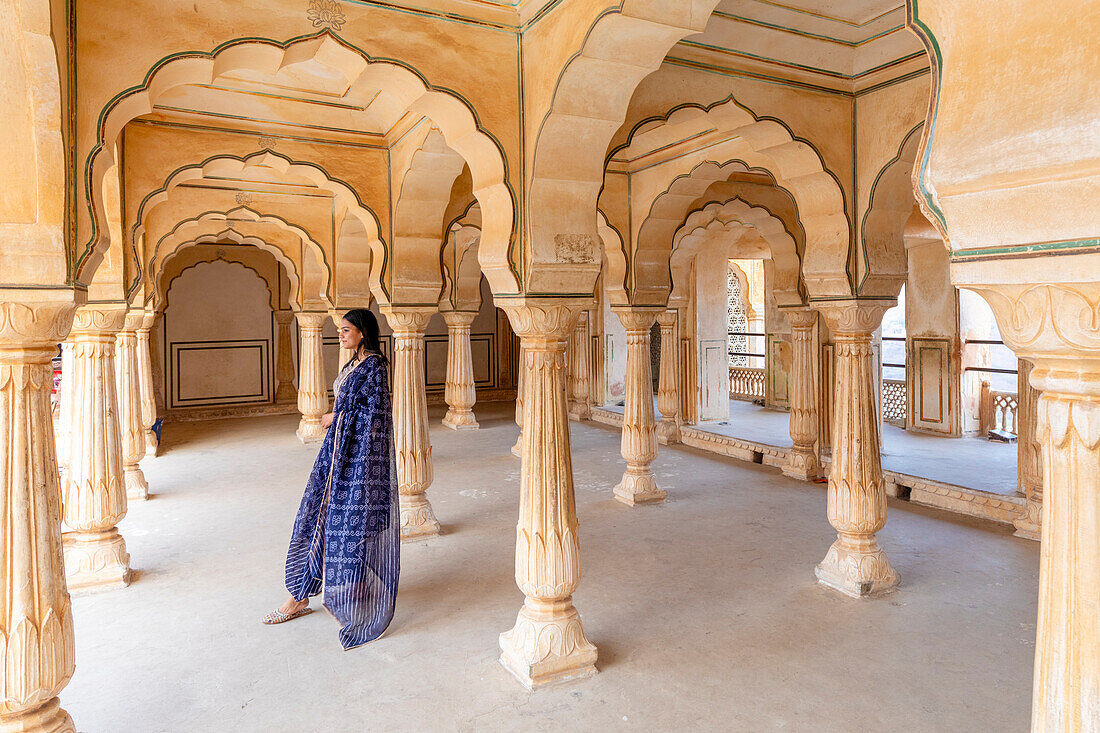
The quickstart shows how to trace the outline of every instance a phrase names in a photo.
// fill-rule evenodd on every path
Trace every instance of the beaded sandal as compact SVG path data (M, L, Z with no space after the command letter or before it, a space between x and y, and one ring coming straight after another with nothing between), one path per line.
M262 623L268 625L280 624L311 613L313 609L307 606L291 613L284 613L277 609L262 617Z

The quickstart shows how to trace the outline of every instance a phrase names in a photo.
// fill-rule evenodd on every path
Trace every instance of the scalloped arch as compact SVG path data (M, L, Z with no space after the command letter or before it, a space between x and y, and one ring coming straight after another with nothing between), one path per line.
M688 105L674 109L664 120L649 120L636 126L627 142L611 153L627 150L646 136L668 136L679 128L722 138L700 149L658 165L672 183L652 201L649 216L639 229L634 268L658 279L642 303L651 300L659 305L668 288L666 263L671 236L686 213L687 206L710 185L736 170L763 169L794 199L805 236L805 249L802 260L803 275L812 296L849 294L851 288L847 272L851 228L845 210L845 196L835 176L826 169L820 155L811 144L792 135L791 131L777 120L759 117L732 98L708 107Z
M104 219L102 179L114 161L113 144L127 122L151 111L157 96L175 87L190 84L210 84L223 75L296 73L305 74L310 62L343 76L349 89L358 83L377 84L388 108L428 117L440 129L448 145L465 160L471 171L475 198L480 202L485 219L482 260L495 293L518 292L518 282L507 261L514 223L514 199L507 181L506 161L498 142L481 128L474 110L451 91L431 86L423 76L410 67L392 59L375 59L329 30L284 42L263 39L241 39L224 44L209 52L187 52L171 56L154 66L141 84L116 95L100 114L96 143L85 162L83 183L93 233L74 263L74 274L77 280L89 280L102 258L108 237Z
M146 304L156 310L162 310L167 305L167 294L172 282L186 271L211 260L198 260L183 268L173 276L169 277L171 273L170 265L179 258L186 255L187 251L194 246L216 244L226 239L233 241L235 245L251 246L269 253L287 274L290 285L289 297L292 308L296 307L295 302L298 293L299 281L292 263L286 260L282 253L259 239L241 235L235 232L227 232L225 236L201 237L176 249L171 257L164 262L157 280L156 296ZM273 310L280 309L277 284L270 281L265 276L243 260L233 258L233 254L227 252L224 257L219 255L219 260L241 265L253 271L268 283L270 294L270 302Z
M795 240L782 220L765 207L752 205L737 196L723 202L711 202L688 215L684 223L674 236L670 260L674 289L676 285L675 273L679 262L691 259L705 246L721 235L745 228L754 230L766 245L774 267L773 290L779 306L795 306L803 304L799 289L800 261Z
M254 245L272 253L287 270L292 284L292 298L299 307L311 300L321 301L331 308L331 300L326 295L331 284L331 273L323 259L320 246L302 229L276 216L265 216L244 206L225 212L206 212L178 223L156 243L149 261L148 292L154 293L154 300L160 295L158 288L166 263L180 250L198 243L213 243L226 239ZM303 259L300 269L295 263L296 249L310 251L314 257L313 263Z
M535 139L529 193L524 258L531 268L526 284L529 290L540 292L565 287L568 292L592 292L599 269L599 233L595 212L604 169L604 156L614 135L625 119L630 99L641 80L660 66L671 47L680 39L703 30L718 0L622 0L619 6L602 13L589 29L582 47L570 59L557 79L549 108L540 123ZM557 266L560 237L588 243L593 261Z

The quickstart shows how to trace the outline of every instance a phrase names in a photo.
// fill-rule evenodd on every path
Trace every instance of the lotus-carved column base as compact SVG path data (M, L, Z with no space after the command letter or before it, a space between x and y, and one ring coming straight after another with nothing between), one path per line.
M814 449L792 448L787 457L787 461L781 468L782 473L789 477L805 481L814 481L823 475L822 467Z
M401 533L402 541L418 541L437 536L441 533L440 527L430 503L424 494L408 495L402 494L400 499Z
M326 435L326 430L322 425L320 416L314 416L303 416L296 431L296 435L301 442L305 444L313 443L322 441Z
M33 709L10 715L0 715L0 733L75 733L76 729L70 716L61 708L58 697L53 697L38 707Z
M442 421L442 426L455 430L462 430L479 429L479 425L473 412L471 409L461 410L454 408L449 408Z
M630 506L664 501L668 493L658 487L652 470L647 467L628 467L619 483L613 489L615 499Z
M579 615L570 597L554 601L542 601L528 597L519 613L514 628L500 635L501 664L528 689L590 677L596 674L597 649L586 637Z
M150 429L146 431L145 436L146 449L145 456L148 457L157 457L159 450L159 441L154 431Z
M670 445L682 442L680 426L675 419L663 418L656 424L655 430L658 443L662 445Z
M132 575L129 556L124 539L115 528L100 532L70 532L63 535L63 545L67 584L70 591L117 588L129 585Z
M124 467L124 482L128 501L146 501L149 497L149 486L142 470L138 465Z
M894 590L899 582L899 577L890 564L885 554L878 545L874 535L865 536L841 534L830 548L825 558L815 569L815 574L820 583L852 597L859 598L878 595Z

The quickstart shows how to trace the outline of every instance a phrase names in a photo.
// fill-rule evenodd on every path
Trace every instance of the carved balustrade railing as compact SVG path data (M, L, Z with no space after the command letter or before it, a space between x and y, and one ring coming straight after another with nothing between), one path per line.
M1018 398L1016 393L1005 392L992 390L988 382L982 382L979 403L979 432L983 437L991 430L1000 430L1012 434L1017 434L1018 410Z
M765 398L765 370L761 368L730 366L729 370L730 388L730 399L750 401Z

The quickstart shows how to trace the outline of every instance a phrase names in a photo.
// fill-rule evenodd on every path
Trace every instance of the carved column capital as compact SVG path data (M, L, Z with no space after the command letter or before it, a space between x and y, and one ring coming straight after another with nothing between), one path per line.
M625 330L629 331L649 331L660 315L667 312L663 307L631 306L627 307L613 307L612 311L620 320Z
M453 310L441 311L443 319L448 327L470 327L478 314L477 312Z
M433 306L400 306L394 305L380 308L395 336L401 334L423 334L432 315L438 310Z
M152 309L144 309L141 324L137 328L138 332L145 331L147 334L155 324L158 314L156 310Z
M278 310L274 311L274 317L277 324L281 326L290 324L294 318L295 314L291 310L287 309L288 310Z
M812 308L801 308L799 309L784 309L783 313L787 318L792 329L808 329L817 326L818 311Z
M658 313L656 317L656 321L661 327L662 333L667 332L671 333L678 321L678 312L674 309L665 309Z
M103 335L112 336L125 326L128 309L127 303L122 302L88 304L77 308L72 325L72 333L74 337Z
M299 312L295 314L299 328L302 332L308 331L313 331L320 332L323 328L325 319L328 318L328 314L323 312Z
M581 311L591 306L591 299L517 298L497 299L497 306L503 309L508 316L513 330L519 337L532 341L549 338L565 339Z
M885 312L896 305L896 300L891 299L881 300L863 300L850 299L831 301L815 301L811 303L812 308L820 313L825 319L830 329L834 335L842 338L852 336L868 336L880 325Z

